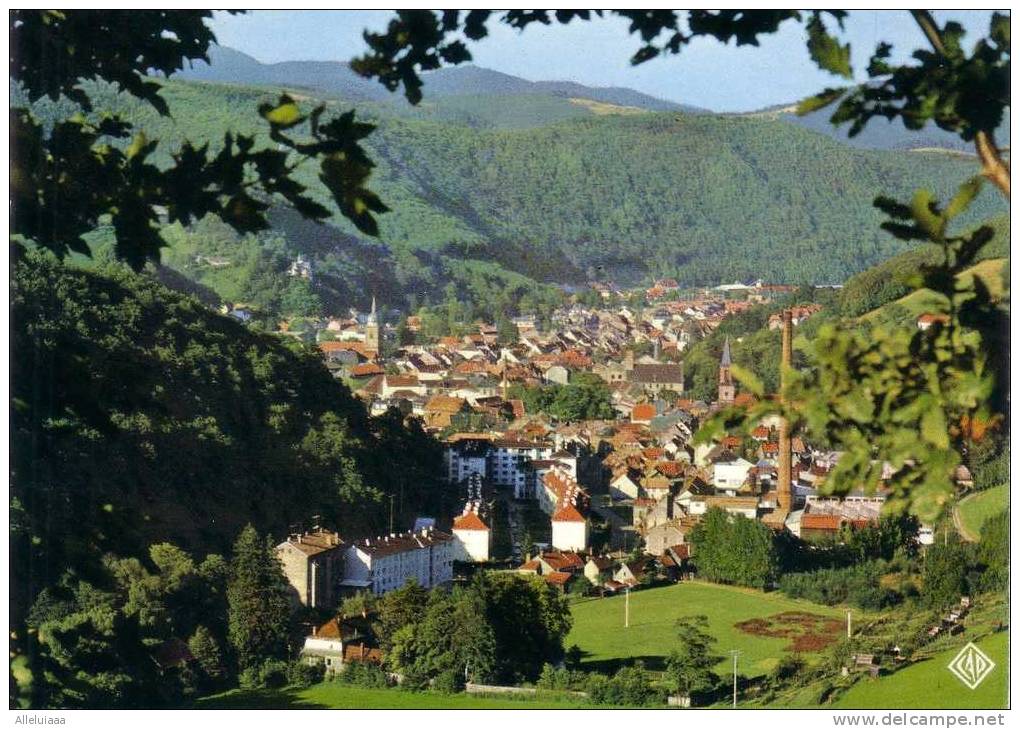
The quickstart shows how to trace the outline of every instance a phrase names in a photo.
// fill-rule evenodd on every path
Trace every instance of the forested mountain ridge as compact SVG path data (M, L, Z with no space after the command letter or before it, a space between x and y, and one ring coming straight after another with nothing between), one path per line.
M366 79L352 71L346 62L292 61L263 64L247 54L228 47L214 45L209 50L210 63L198 62L174 75L176 79L210 81L232 84L299 87L320 95L334 96L352 102L374 101L387 103L396 109L411 107L402 97L391 93L375 81ZM648 110L702 112L706 110L665 100L627 88L617 87L594 87L570 81L533 81L470 64L439 69L425 74L425 90L427 99L442 99L448 97L510 97L543 95L564 98L579 97L612 104L637 107Z
M450 283L457 297L491 309L516 310L550 305L556 294L535 282L582 283L591 277L635 284L658 275L674 276L685 285L758 278L795 283L834 283L907 248L878 227L882 218L871 202L878 193L906 199L919 187L930 187L941 197L977 170L973 162L936 153L861 151L781 121L671 112L578 117L539 127L496 129L386 115L378 104L357 105L359 112L379 125L366 142L377 167L371 183L392 210L380 218L380 238L368 239L338 218L325 226L298 226L292 214L270 233L283 247L272 268L278 276L288 256L310 254L319 272L318 309L366 303L373 294L403 309L448 298ZM255 133L254 109L275 92L268 89L170 81L163 92L174 114L171 120L105 91L102 100L160 138L164 155L184 138L219 145L225 131ZM222 277L193 262L209 242L179 230L166 236L173 244L164 258L171 266L200 281ZM969 223L1004 209L1000 199L986 192L975 204ZM320 184L310 172L303 179L316 191ZM328 113L350 108L333 100Z

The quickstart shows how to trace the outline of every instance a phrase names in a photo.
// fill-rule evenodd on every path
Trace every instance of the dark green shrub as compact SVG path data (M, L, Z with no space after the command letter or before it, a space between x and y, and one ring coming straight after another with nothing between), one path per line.
M290 666L285 661L271 660L267 660L261 665L259 673L259 679L261 687L273 689L277 688L281 688L289 684L289 670Z
M385 671L380 667L373 664L359 663L348 663L343 670L336 677L342 682L369 688L386 688L389 684L389 679Z
M458 693L464 689L464 677L461 672L453 669L447 669L436 675L431 684L431 690L448 694Z
M324 676L324 667L320 664L311 664L300 661L295 661L289 664L287 672L287 681L288 685L303 688L321 682Z
M592 674L587 681L585 687L593 703L603 705L626 706L649 706L662 704L665 700L665 693L653 684L651 675L640 666L628 666L620 669L611 679L599 674Z
M874 560L849 567L825 569L783 575L779 581L779 588L786 595L828 605L833 605L849 603L864 609L875 610L900 602L902 597L899 593L881 586L880 579L888 570L888 564L881 560Z
M770 677L774 682L779 683L788 681L796 676L804 669L806 664L803 658L797 654L785 654L779 661L771 673Z
M240 688L244 690L253 690L261 688L260 668L256 666L251 666L241 671L238 677L238 683Z

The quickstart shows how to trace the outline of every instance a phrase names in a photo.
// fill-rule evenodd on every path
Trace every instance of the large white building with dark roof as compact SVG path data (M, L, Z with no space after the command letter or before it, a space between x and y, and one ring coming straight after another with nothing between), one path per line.
M450 583L453 577L454 541L452 536L433 529L424 529L418 532L404 532L359 540L351 544L345 552L345 567L341 586L348 589L367 590L375 594L383 594L404 585L409 579L428 589Z

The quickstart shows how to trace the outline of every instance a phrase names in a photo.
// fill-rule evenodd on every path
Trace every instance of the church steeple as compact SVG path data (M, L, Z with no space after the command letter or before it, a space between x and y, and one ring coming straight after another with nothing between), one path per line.
M729 339L728 336L725 340L719 366L719 372L718 401L721 403L732 403L735 398L735 386L731 372L731 367L732 363Z
M365 344L366 348L373 358L377 358L381 352L380 343L380 330L378 322L375 297L373 295L372 300L371 310L366 322L365 333Z

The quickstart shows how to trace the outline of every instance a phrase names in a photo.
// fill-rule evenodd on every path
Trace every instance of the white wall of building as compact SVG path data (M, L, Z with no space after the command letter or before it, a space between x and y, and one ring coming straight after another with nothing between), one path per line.
M724 490L729 489L739 489L746 479L748 472L753 464L743 459L738 459L729 463L716 463L713 468L713 485L718 489Z
M467 529L453 529L452 533L455 539L453 550L453 558L458 561L467 562L484 562L489 560L491 541L491 530Z
M588 546L588 521L564 521L552 520L552 545L554 549L569 551L585 551Z

